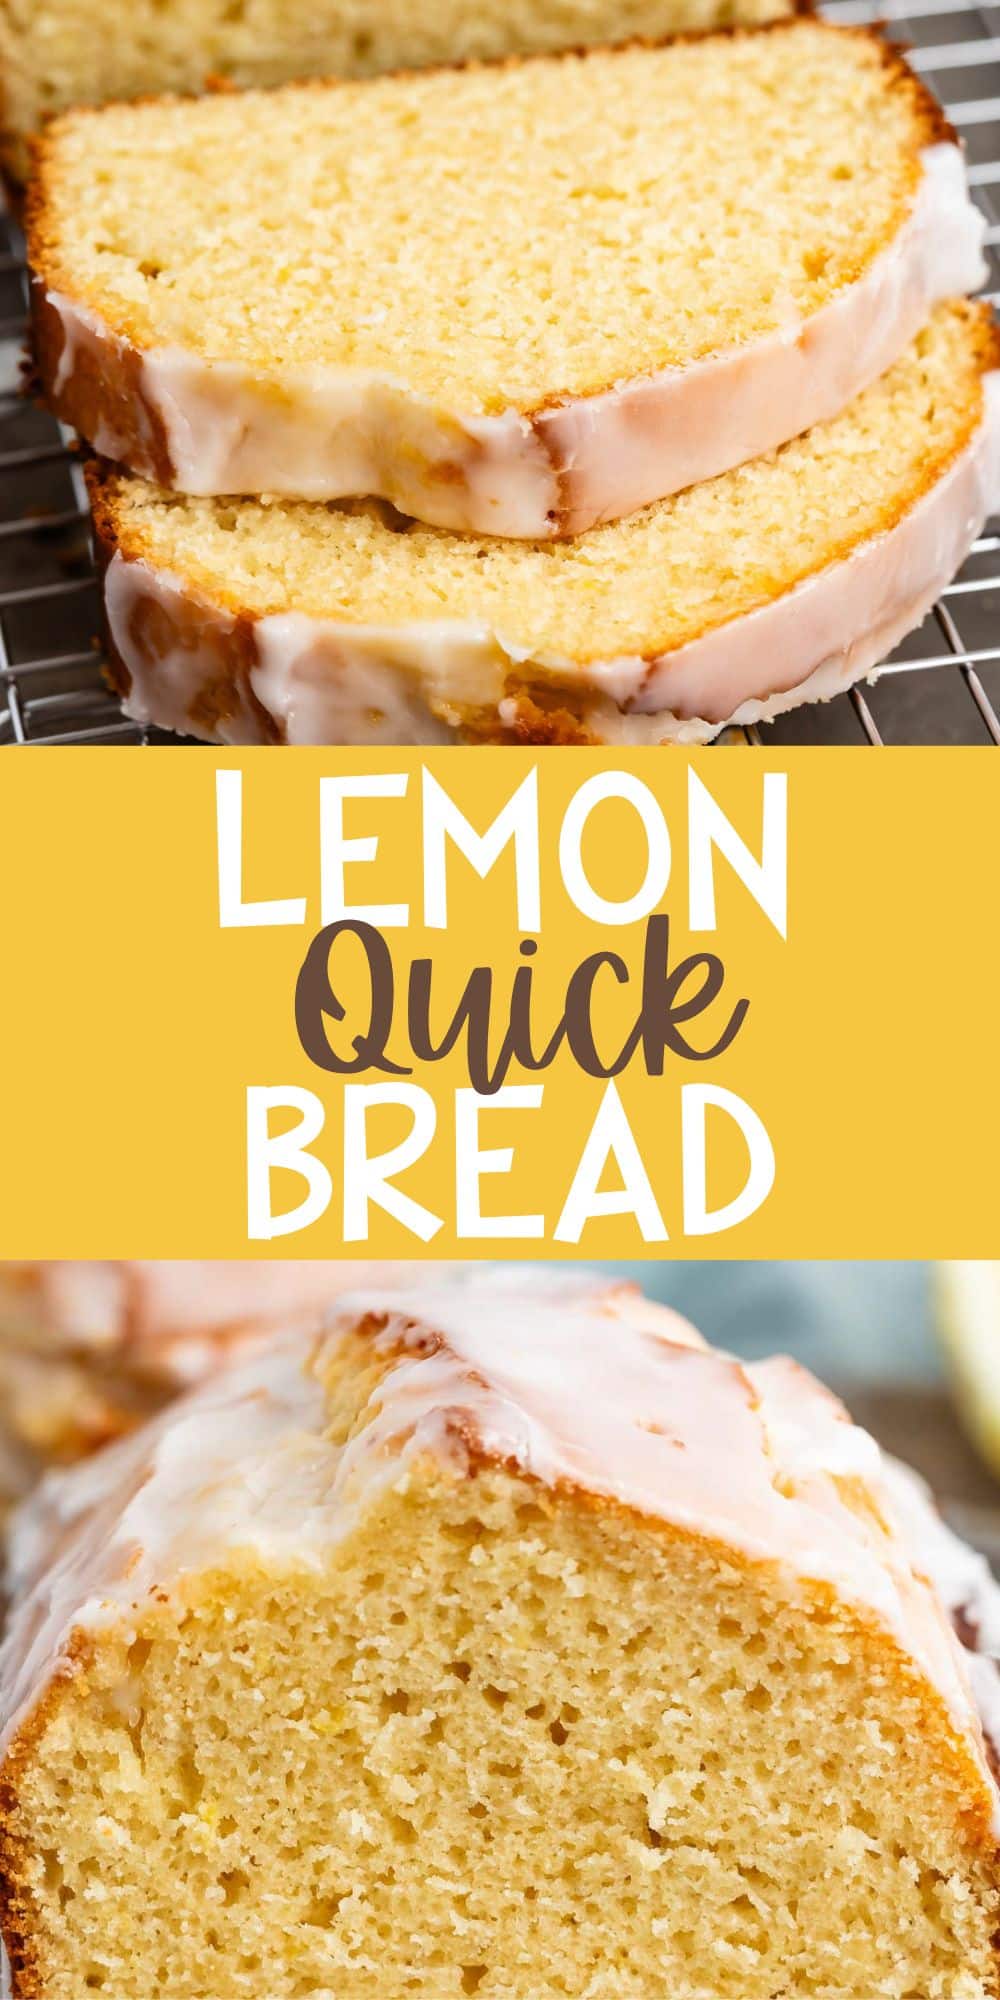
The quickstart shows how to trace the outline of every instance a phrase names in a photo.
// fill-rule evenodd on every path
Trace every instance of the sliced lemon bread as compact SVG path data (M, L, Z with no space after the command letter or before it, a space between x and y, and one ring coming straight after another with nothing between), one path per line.
M104 467L91 470L91 489L104 581L111 672L132 716L215 742L414 743L452 740L627 743L705 740L729 720L756 721L810 698L827 698L876 666L925 612L959 565L1000 493L1000 340L985 307L959 302L942 308L899 363L842 416L763 459L574 540L532 544L460 537L410 523L377 503L330 504L180 499Z
M14 1547L17 1599L0 1667L3 1926L16 2000L207 2000L425 1995L535 2000L543 1993L733 2000L993 2000L998 1991L997 1803L962 1651L941 1601L914 1562L873 1443L811 1377L782 1359L747 1367L703 1347L685 1324L631 1294L480 1277L463 1286L353 1295L305 1370L297 1343L245 1362L140 1434L48 1487L18 1520Z
M50 128L40 152L29 228L38 370L55 410L105 456L186 493L384 498L412 517L455 529L533 539L581 532L745 461L833 415L898 357L938 302L980 283L982 220L967 194L961 155L933 100L877 34L798 19L770 29L484 67L70 114Z
M78 0L0 0L0 75L3 154L9 174L24 179L31 140L51 114L76 105L127 99L162 91L199 91L220 81L266 86L312 75L362 76L392 70L646 37L769 19L795 10L788 0L420 0L285 0L145 0L106 0L81 12Z
M236 1349L256 1344L297 1318L313 1317L344 1288L375 1276L404 1283L413 1268L405 1264L386 1267L319 1261L124 1262L59 1260L33 1263L0 1262L0 1514L35 1483L47 1466L76 1459L131 1428L183 1389L218 1369Z

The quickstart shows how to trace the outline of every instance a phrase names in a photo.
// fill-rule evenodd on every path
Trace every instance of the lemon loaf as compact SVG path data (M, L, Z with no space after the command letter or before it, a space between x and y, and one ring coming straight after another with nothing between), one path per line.
M299 1318L314 1316L346 1286L379 1274L388 1283L392 1269L402 1282L413 1269L320 1261L125 1262L56 1260L49 1262L0 1262L0 1521L9 1505L31 1487L48 1465L74 1460L133 1427L183 1389L214 1371L237 1349L260 1341Z
M984 306L960 302L942 308L903 359L841 417L756 462L574 540L531 544L461 537L407 522L378 503L318 504L181 499L105 468L91 469L91 492L102 559L111 671L132 716L217 742L412 743L457 740L627 744L708 738L729 720L756 721L808 699L831 696L876 666L925 612L962 560L1000 492L999 336Z
M189 493L384 498L411 517L456 530L532 539L580 533L745 461L836 414L898 357L940 301L981 283L983 222L966 189L961 153L935 102L878 34L799 19L753 31L470 68L70 113L46 133L29 210L37 371L55 410L102 454L165 486Z
M3 1925L16 2000L148 2000L402 1999L403 1994L537 2000L540 1994L695 2000L992 2000L998 1990L997 1802L962 1651L940 1599L912 1560L874 1444L809 1376L783 1359L747 1367L703 1347L683 1322L627 1293L479 1278L461 1286L353 1294L305 1369L294 1343L241 1363L146 1430L49 1486L19 1516L14 1549L18 1594L0 1666Z
M166 91L200 91L223 80L245 85L271 85L310 75L356 76L407 68L668 34L773 18L792 10L786 0L423 0L418 8L409 0L241 0L106 0L82 12L77 0L0 0L0 75L3 153L8 172L18 181L26 175L30 141L52 114L67 108Z

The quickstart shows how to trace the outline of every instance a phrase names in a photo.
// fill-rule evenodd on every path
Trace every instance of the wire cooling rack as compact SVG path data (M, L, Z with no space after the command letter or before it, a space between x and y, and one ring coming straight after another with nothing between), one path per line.
M22 245L15 224L0 214L0 744L177 742L128 722L101 678L98 605L82 482L70 435L18 393L24 336L25 280ZM886 664L876 682L822 705L810 705L766 727L729 735L775 746L805 743L1000 743L1000 518L977 543L964 569L920 629ZM987 220L991 297L1000 300L1000 1L980 0L829 0L828 17L849 23L880 17L911 47L913 61L943 101L966 143L971 183Z

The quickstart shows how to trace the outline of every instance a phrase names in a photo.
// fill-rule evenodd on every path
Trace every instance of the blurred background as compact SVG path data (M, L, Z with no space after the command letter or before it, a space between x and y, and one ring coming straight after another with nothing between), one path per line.
M844 1399L854 1416L889 1450L908 1460L930 1480L952 1525L1000 1565L1000 1266L991 1263L783 1262L611 1264L606 1268L637 1280L646 1292L683 1312L711 1342L749 1359L784 1350L803 1362Z

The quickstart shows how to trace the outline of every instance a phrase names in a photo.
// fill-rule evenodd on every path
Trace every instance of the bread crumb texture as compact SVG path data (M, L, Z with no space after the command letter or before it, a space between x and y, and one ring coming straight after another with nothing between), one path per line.
M902 62L876 34L800 19L764 31L472 68L84 111L55 122L42 145L31 254L48 285L84 302L141 347L164 345L249 364L265 374L318 364L383 372L459 413L525 410L756 340L814 312L861 275L906 219L921 172L919 150L941 130L940 114Z
M565 542L525 543L456 535L411 522L379 503L317 504L261 500L201 500L160 492L109 469L95 471L92 488L100 532L107 543L177 575L195 597L256 618L292 610L349 624L395 626L409 622L461 619L484 623L533 658L548 654L580 662L657 654L765 603L889 527L940 477L974 433L983 416L982 372L1000 362L998 337L986 307L958 302L942 307L900 362L838 418L760 459L631 516Z
M922 1686L886 1644L832 1602L691 1538L489 1468L455 1479L426 1467L368 1510L323 1573L273 1574L248 1559L216 1575L189 1574L169 1604L144 1608L131 1630L103 1635L75 1678L58 1686L5 1805L4 1859L14 1914L31 1931L23 1991L60 1999L156 2000L369 2000L381 1993L538 2000L539 1994L631 2000L772 2000L778 1994L821 2000L980 2000L995 1993L995 1897L968 1823L961 1771Z

